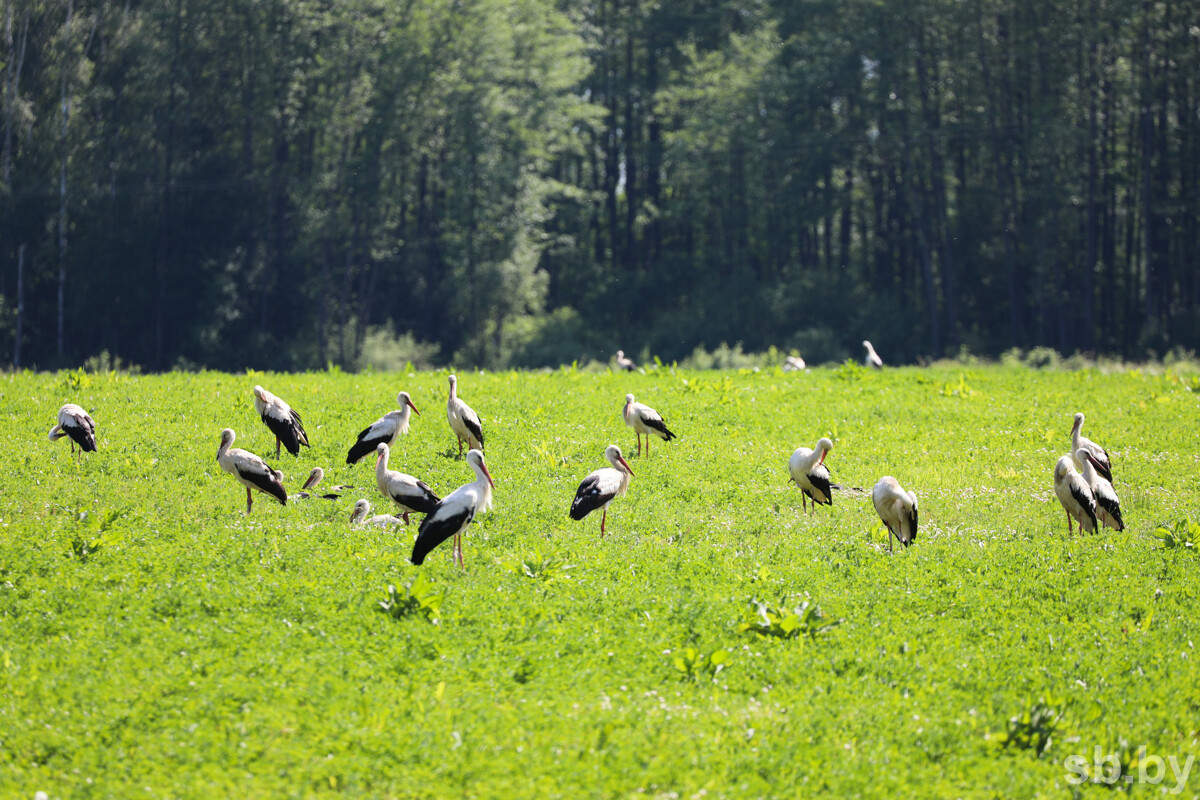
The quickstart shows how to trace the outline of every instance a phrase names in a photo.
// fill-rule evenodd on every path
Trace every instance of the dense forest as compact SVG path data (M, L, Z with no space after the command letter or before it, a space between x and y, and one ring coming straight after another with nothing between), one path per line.
M1143 0L302 0L0 0L0 348L0 361L42 368L76 364L103 351L150 370L197 367L294 369L362 366L365 353L400 352L436 363L530 366L608 357L617 348L670 360L722 342L797 350L810 362L860 355L866 337L892 362L1041 346L1138 358L1200 343L1200 3Z

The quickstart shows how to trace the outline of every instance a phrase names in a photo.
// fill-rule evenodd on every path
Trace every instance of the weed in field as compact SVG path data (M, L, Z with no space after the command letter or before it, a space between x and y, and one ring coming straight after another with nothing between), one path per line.
M1165 548L1171 549L1180 548L1195 551L1200 544L1200 524L1195 523L1189 517L1177 521L1173 526L1169 527L1165 525L1157 527L1152 534L1162 542Z
M1062 718L1061 700L1041 698L1024 711L1010 718L1003 744L1005 749L1012 748L1024 750L1031 750L1039 757L1045 753L1051 745L1056 731Z
M819 606L807 599L795 608L787 608L787 595L774 605L754 598L749 603L749 614L738 626L739 632L749 632L766 637L773 637L786 640L803 637L815 638L820 634L825 633L842 623L842 619L830 620Z
M388 586L387 597L379 602L380 610L396 620L412 616L420 616L437 625L444 596L442 592L436 591L425 572L420 572L413 580L406 584L399 590L393 585Z
M672 661L674 669L681 674L681 679L694 682L703 681L715 681L719 673L728 666L730 655L728 651L723 649L717 649L708 654L704 654L689 646L675 651Z

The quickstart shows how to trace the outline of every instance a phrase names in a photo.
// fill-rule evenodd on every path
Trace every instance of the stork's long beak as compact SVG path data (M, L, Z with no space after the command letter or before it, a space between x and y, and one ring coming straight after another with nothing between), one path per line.
M633 471L630 466L622 456L618 456L618 459L632 477L634 475Z
M821 466L828 452L823 450L821 454L820 458L818 462L818 466Z
M306 490L310 488L314 485L317 474L315 469L310 475L301 488L302 490Z
M495 488L494 481L486 465L481 462L480 465L488 481L490 486L494 489Z
M419 411L414 404L410 400L406 400L406 404L418 415L420 415Z

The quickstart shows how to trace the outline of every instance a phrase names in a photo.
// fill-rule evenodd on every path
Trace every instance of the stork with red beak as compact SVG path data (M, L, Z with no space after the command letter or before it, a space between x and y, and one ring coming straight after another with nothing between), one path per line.
M420 415L407 392L402 391L397 395L398 409L389 412L358 434L357 442L350 448L346 461L347 464L354 464L370 453L375 452L379 444L384 443L393 448L401 434L407 434L409 430L410 410Z
M449 393L447 407L447 417L450 426L455 433L458 441L459 455L462 456L464 440L467 444L469 449L483 449L483 433L479 417L474 410L457 396L457 377L451 374L448 378L449 384Z
M69 437L71 441L71 453L75 454L75 444L79 445L80 452L96 452L95 427L95 422L81 406L71 403L67 403L62 406L58 412L56 425L50 430L48 438L52 441L65 437Z
M1080 448L1086 449L1095 459L1095 467L1098 474L1108 481L1112 482L1112 473L1110 457L1104 448L1083 436L1081 432L1085 418L1082 412L1075 414L1073 427L1071 432L1072 448L1072 453L1076 453Z
M410 475L388 469L389 454L390 450L386 443L381 443L376 446L377 456L376 471L377 485L381 493L393 501L401 511L405 524L409 522L409 514L414 512L430 514L441 500L426 483Z
M470 449L466 455L466 461L476 475L476 481L461 486L440 502L437 506L421 523L411 558L413 565L421 565L429 552L448 538L454 537L454 557L461 570L463 566L461 534L478 514L491 508L494 482L485 464L483 453L477 449Z
M272 470L259 456L238 448L231 448L236 436L232 429L227 428L222 431L217 460L221 468L232 475L246 487L247 506L246 513L250 515L252 508L252 489L265 493L275 498L284 506L287 502L287 494L282 484L282 473Z
M823 463L833 444L829 438L820 438L816 444L815 450L805 447L797 448L789 459L789 470L792 480L802 490L802 504L807 511L807 499L812 499L814 511L817 504L832 505L830 474L828 469Z
M580 485L570 508L569 515L572 520L581 520L591 512L599 508L603 511L600 533L604 537L607 508L614 499L624 495L633 473L617 445L611 444L605 449L605 457L613 467L595 470L586 477Z
M300 415L281 399L257 384L254 388L255 407L265 425L276 436L276 458L279 458L281 442L291 455L298 455L300 446L310 447Z
M649 440L651 434L657 435L665 441L669 441L676 436L667 428L661 415L652 408L644 404L635 402L634 395L631 393L626 395L626 402L623 408L623 417L628 427L634 429L637 436L638 448L638 455L641 455L641 435L646 434L646 451L649 456Z

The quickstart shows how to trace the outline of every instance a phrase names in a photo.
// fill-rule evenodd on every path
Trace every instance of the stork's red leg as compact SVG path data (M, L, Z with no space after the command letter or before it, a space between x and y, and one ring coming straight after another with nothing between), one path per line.
M1069 534L1073 533L1072 522L1072 518L1069 512L1066 512L1068 523Z
M251 513L252 503L252 498L251 489L248 487L246 487L247 499L247 509L246 513L249 514Z
M402 517L406 525L410 524L409 523L409 512L405 511L402 515Z
M601 533L601 537L603 538L605 534L605 524L606 520L607 508L605 508L603 514L602 518Z

